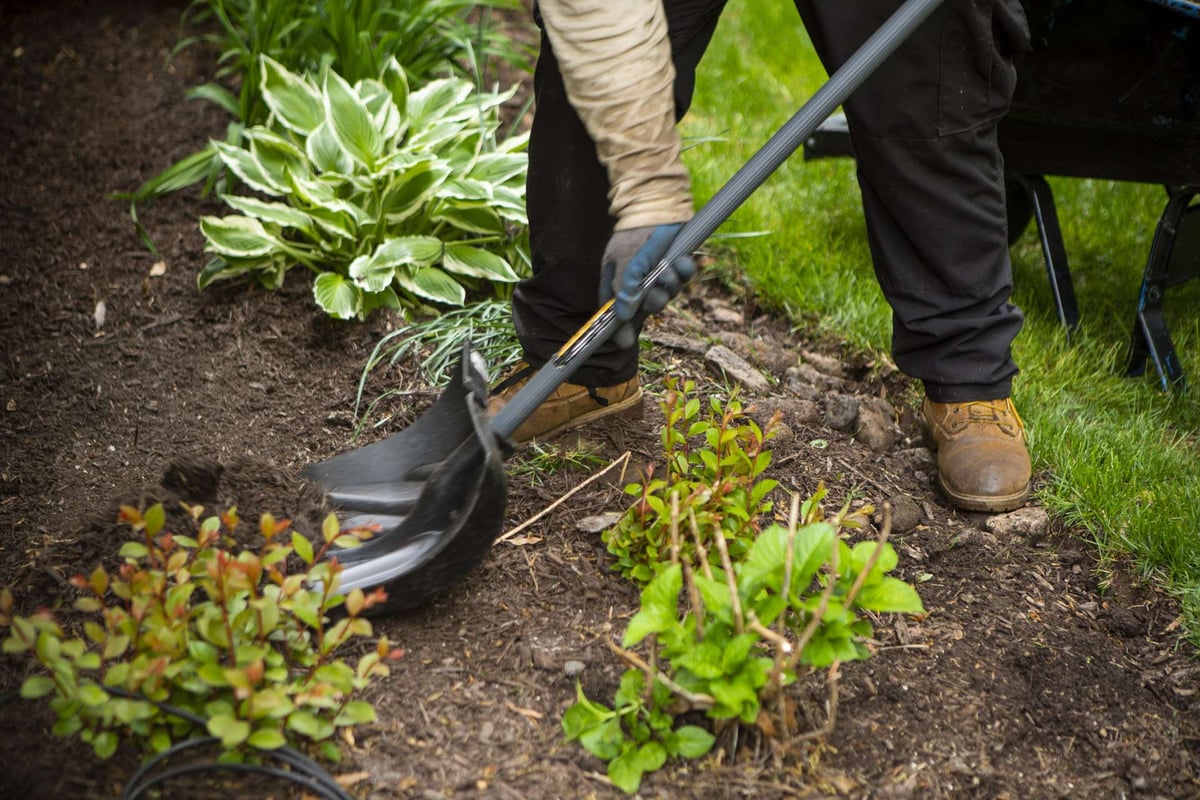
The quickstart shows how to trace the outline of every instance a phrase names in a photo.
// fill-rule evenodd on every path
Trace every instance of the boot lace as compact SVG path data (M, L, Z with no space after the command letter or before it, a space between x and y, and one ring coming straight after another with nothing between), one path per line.
M968 401L954 405L951 410L953 424L959 430L969 424L993 424L1001 428L1005 433L1014 436L1024 428L1023 421L1017 413L1015 407L1007 400L989 400L985 401Z

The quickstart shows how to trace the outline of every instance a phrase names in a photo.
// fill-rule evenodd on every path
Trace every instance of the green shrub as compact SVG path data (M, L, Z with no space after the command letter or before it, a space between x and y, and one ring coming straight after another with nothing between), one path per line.
M331 71L320 81L292 73L271 59L262 60L262 91L272 113L272 125L248 129L242 148L215 142L222 161L244 184L272 200L226 194L222 200L241 215L201 218L207 249L216 256L198 276L201 289L220 279L250 274L267 288L278 288L291 267L301 263L315 274L314 295L321 308L336 318L363 318L378 306L417 311L428 301L442 305L463 306L469 289L487 289L519 279L511 263L524 261L524 138L496 143L496 109L507 96L475 94L470 84L460 79L442 79L410 93L404 71L393 59L379 78L351 85Z
M660 405L667 420L662 432L666 478L655 478L649 470L645 482L627 485L625 493L639 497L615 527L601 535L623 576L645 585L668 557L671 496L678 495L683 518L694 515L706 546L713 546L712 536L723 535L734 558L745 552L760 530L760 519L772 510L768 494L778 486L778 481L760 478L771 462L771 453L764 445L774 434L779 419L774 419L763 429L743 414L742 404L733 398L724 406L716 396L710 399L707 417L701 418L702 401L690 395L696 388L690 380L681 388L668 379L666 393Z
M130 735L145 751L160 752L198 733L189 721L159 707L164 703L205 719L208 734L219 738L225 750L274 750L299 737L318 743L326 757L336 760L340 753L331 738L337 728L375 720L374 708L354 696L374 678L389 674L385 661L400 656L384 636L352 666L339 653L351 639L373 637L372 625L359 613L385 599L382 592L337 594L340 566L323 558L326 548L354 546L367 532L339 530L336 516L326 520L319 550L297 532L285 536L290 523L264 516L260 522L261 551L225 549L239 523L235 510L199 523L200 509L194 509L195 536L164 532L164 508L157 504L143 513L127 506L121 515L141 536L121 547L122 566L112 575L102 567L71 581L82 592L73 607L82 614L81 635L67 629L46 609L29 616L15 615L11 591L0 592L0 623L11 631L3 644L3 653L31 653L41 669L22 683L21 696L32 699L48 697L58 719L52 730L59 736L80 735L104 759L114 754L122 735Z

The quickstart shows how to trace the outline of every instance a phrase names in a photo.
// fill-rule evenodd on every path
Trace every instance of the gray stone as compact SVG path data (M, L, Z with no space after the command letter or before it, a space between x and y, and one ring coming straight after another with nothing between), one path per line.
M1006 537L1017 536L1034 539L1039 539L1044 536L1048 526L1049 520L1047 512L1042 507L1026 507L1008 513L993 515L986 520L985 525L987 530L997 535Z
M584 662L576 660L567 660L563 666L563 671L567 677L575 677L582 673L586 667Z
M936 454L928 448L922 447L915 447L895 451L893 455L914 471L929 472L936 468Z
M845 378L847 374L844 363L839 359L812 351L804 350L801 355L805 362L809 363L820 372L828 376L839 378Z
M614 511L586 517L577 520L575 524L576 529L584 533L597 534L607 530L617 524L624 513Z
M860 401L854 396L843 394L833 394L827 398L825 410L826 423L833 429L845 432L853 431L856 426L860 410Z
M886 502L891 508L892 534L900 534L907 533L915 529L920 523L923 516L922 510L915 500L907 495L896 495L889 498ZM884 513L882 508L876 512L873 522L878 526L882 526L884 519Z
M883 415L878 409L871 404L864 403L860 405L857 417L857 428L854 434L855 439L874 450L881 452L889 452L896 443L896 435L891 418Z
M742 386L749 391L757 393L768 393L770 389L770 383L762 374L745 360L724 345L716 345L709 349L705 355L706 362L710 367L723 373L726 378Z
M643 334L654 344L698 356L703 354L709 345L701 337L691 337L664 331L662 332L655 331Z

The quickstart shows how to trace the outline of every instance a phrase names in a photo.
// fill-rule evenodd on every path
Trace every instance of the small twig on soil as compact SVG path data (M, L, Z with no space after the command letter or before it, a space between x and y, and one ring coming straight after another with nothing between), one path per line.
M626 464L632 455L629 450L624 453L601 470L576 486L542 510L507 532L498 538L497 542L506 542L550 513L573 496L618 466Z
M829 670L827 683L829 691L827 717L825 724L819 729L800 734L790 740L789 744L794 744L799 742L826 736L832 733L836 725L840 681L839 676L840 661L834 661Z

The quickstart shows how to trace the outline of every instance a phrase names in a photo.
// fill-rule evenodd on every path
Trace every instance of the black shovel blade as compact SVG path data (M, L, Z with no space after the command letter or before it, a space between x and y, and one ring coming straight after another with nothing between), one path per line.
M468 342L456 364L449 385L432 408L404 430L384 440L304 468L300 475L323 486L346 526L377 525L379 532L360 547L330 551L344 567L339 590L385 588L388 602L373 608L373 612L390 612L414 607L459 582L483 560L502 528L506 506L506 478L500 441L492 428L486 409L487 387L483 360Z

